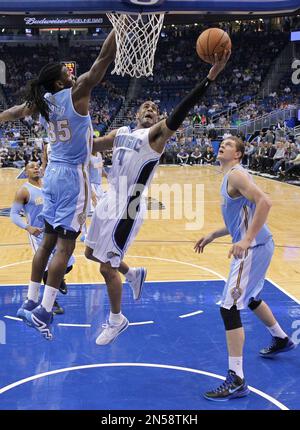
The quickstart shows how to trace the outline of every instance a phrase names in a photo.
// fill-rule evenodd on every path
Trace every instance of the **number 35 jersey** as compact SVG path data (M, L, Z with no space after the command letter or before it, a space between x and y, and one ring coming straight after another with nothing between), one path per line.
M49 142L51 146L51 152L50 161L59 162L76 165L85 164L89 161L92 143L93 131L90 115L81 115L75 111L72 99L72 88L68 88L60 91L54 94L46 93L44 97L49 104L50 111L48 124L44 118L40 116L40 121L43 126L47 130Z
M152 149L149 143L149 134L150 128L142 129L138 129L131 131L130 127L120 127L114 140L112 164L108 177L108 181L110 186L117 195L126 200L129 196L136 197L144 192L147 188L153 176L161 155Z

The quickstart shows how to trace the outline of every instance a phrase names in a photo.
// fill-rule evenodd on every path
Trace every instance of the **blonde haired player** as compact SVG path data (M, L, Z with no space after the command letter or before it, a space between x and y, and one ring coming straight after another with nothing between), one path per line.
M240 315L240 310L249 307L261 321L265 324L273 338L270 346L261 350L260 355L267 358L272 357L278 353L288 351L296 347L292 341L282 329L276 320L267 304L259 298L265 279L265 275L270 263L274 250L274 244L270 230L265 223L271 206L271 202L267 195L260 190L247 172L240 164L245 148L243 142L236 137L230 136L221 143L217 157L220 162L224 177L221 188L222 210L225 226L202 238L195 244L195 251L201 254L207 245L217 238L231 234L233 244L229 252L229 257L233 257L229 276L224 288L220 310L225 327L229 361L229 368L226 380L219 387L204 394L205 399L216 401L224 401L245 396L250 393L243 374L243 357L244 331Z

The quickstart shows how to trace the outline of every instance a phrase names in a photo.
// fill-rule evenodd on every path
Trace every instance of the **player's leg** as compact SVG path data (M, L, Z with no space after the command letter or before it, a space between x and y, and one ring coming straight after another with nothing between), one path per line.
M75 248L76 239L80 232L68 231L62 228L58 228L58 237L55 252L48 267L48 272L47 283L45 287L41 305L36 307L32 312L25 311L25 315L27 324L30 325L39 331L45 339L50 340L52 339L52 334L50 328L53 318L53 313L52 311L54 303L56 299L57 293L67 268L68 262Z
M268 305L263 300L259 299L259 295L262 289L267 270L271 261L274 251L274 245L273 240L269 240L265 245L254 248L255 250L253 265L254 269L251 278L252 285L254 286L249 288L249 292L245 298L246 302L248 299L248 306L265 325L272 336L272 340L270 346L264 348L260 351L260 355L267 358L271 358L278 353L288 351L296 347L295 345L278 323Z
M206 392L204 395L205 399L216 401L225 401L245 396L250 393L244 377L243 368L243 349L245 337L243 328L240 316L240 312L234 304L230 309L228 309L221 307L220 310L225 327L228 356L229 368L225 382L223 383L215 389Z
M26 318L25 311L31 311L37 307L39 298L39 293L42 279L50 256L52 252L55 247L57 239L57 235L48 232L46 227L46 231L41 242L38 243L35 238L31 238L31 241L34 245L35 253L33 258L32 267L31 279L29 283L28 289L27 298L17 312L17 316L23 319L26 323Z
M122 333L128 326L129 323L126 317L122 314L121 310L122 288L122 281L119 273L117 268L112 267L110 263L100 263L100 271L105 280L107 287L108 294L110 303L110 312L109 316L108 323L104 325L104 329L96 339L96 343L99 345L105 345L110 343L114 341L118 335Z
M249 303L249 307L255 314L263 323L271 334L272 338L271 344L267 347L260 350L260 356L267 358L272 358L277 354L282 352L286 352L295 348L296 345L293 342L282 328L275 318L270 308L264 301L260 300L253 300Z
M249 273L252 265L252 257L253 251L249 250L245 259L232 259L230 273L223 292L220 310L225 329L228 354L228 372L225 382L216 388L206 392L204 395L205 399L216 401L225 401L240 397L246 396L249 392L244 376L243 367L243 349L245 336L240 314L240 309L247 307L244 302L245 297L248 286Z

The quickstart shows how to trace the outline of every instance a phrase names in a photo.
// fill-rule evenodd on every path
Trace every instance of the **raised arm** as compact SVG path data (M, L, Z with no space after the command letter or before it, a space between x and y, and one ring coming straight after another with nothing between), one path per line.
M35 107L30 107L25 103L21 104L23 105L16 105L0 113L0 122L14 121L16 120L35 113Z
M167 141L175 132L179 128L191 109L199 102L199 98L203 96L211 82L214 81L219 74L224 68L231 54L231 51L224 51L223 57L219 60L217 53L215 56L215 60L214 64L210 70L208 76L204 79L180 102L175 108L168 118L163 120L151 127L149 135L149 141L150 145L156 152L161 153L164 151L164 146Z
M117 128L106 135L102 137L94 138L93 140L93 144L92 153L102 152L103 151L107 150L112 149L114 140L117 132Z
M106 39L103 44L100 52L97 58L89 71L81 75L77 80L72 90L72 98L75 108L77 112L84 115L88 113L88 104L90 96L92 89L102 81L110 64L112 63L115 57L116 48L115 39L115 33L113 29Z

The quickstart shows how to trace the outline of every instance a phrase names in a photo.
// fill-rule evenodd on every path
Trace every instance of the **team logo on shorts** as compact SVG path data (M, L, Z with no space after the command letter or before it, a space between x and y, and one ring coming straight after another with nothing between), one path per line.
M82 225L86 222L86 218L87 218L85 213L84 212L78 215L78 221L80 225Z
M234 300L235 301L236 301L241 297L242 293L242 291L240 287L236 287L231 290L231 295Z

